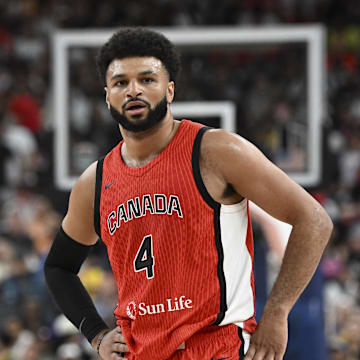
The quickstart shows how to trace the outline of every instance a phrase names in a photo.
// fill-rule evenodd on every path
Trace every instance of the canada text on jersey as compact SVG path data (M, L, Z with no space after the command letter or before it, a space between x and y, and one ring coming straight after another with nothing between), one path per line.
M179 197L175 195L155 194L152 195L148 194L135 197L130 199L125 202L118 205L116 209L110 212L107 217L107 222L109 233L113 235L122 223L126 223L134 219L150 215L170 215L176 214L179 218L183 218L183 214Z

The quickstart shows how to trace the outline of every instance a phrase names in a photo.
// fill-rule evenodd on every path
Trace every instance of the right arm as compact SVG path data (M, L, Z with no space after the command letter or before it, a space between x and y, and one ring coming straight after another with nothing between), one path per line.
M62 222L62 226L65 232L73 239L86 246L92 246L97 242L98 236L95 231L94 222L94 203L95 193L96 171L97 161L88 167L80 177L74 186L70 195L68 210L66 215Z
M109 331L108 327L97 311L90 296L78 277L78 273L92 246L96 244L98 237L94 228L94 206L96 171L97 163L93 163L85 170L76 183L71 193L67 213L58 232L45 262L44 270L46 282L53 297L58 306L67 318L78 328L91 344L93 348L97 348L98 340L105 331ZM128 351L123 339L119 328L115 328L104 337L101 348L101 352L104 359L110 359L111 353L119 351Z

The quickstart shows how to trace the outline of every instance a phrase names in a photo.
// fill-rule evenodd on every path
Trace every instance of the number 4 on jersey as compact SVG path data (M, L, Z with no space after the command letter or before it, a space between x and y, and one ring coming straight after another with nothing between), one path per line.
M154 278L154 265L155 261L153 253L152 235L146 235L143 239L134 260L134 268L135 272L139 272L145 270L146 270L146 275L148 279Z

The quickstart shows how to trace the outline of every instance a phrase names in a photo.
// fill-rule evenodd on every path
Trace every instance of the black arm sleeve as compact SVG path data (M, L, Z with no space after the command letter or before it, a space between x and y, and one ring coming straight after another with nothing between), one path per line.
M46 282L55 302L68 319L77 327L88 340L91 344L92 339L102 330L108 327L97 311L88 293L77 275L92 246L87 246L79 243L68 236L61 227L60 227L45 262L44 269Z

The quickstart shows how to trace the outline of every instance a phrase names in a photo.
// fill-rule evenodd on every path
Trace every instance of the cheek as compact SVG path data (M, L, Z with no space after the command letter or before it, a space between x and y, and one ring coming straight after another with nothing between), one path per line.
M124 92L121 88L117 87L113 87L112 89L111 87L110 93L109 93L112 98L116 98L122 96L123 91Z
M122 105L124 101L124 97L123 93L120 89L114 88L110 90L107 98L108 102L109 102L113 105L117 106Z

